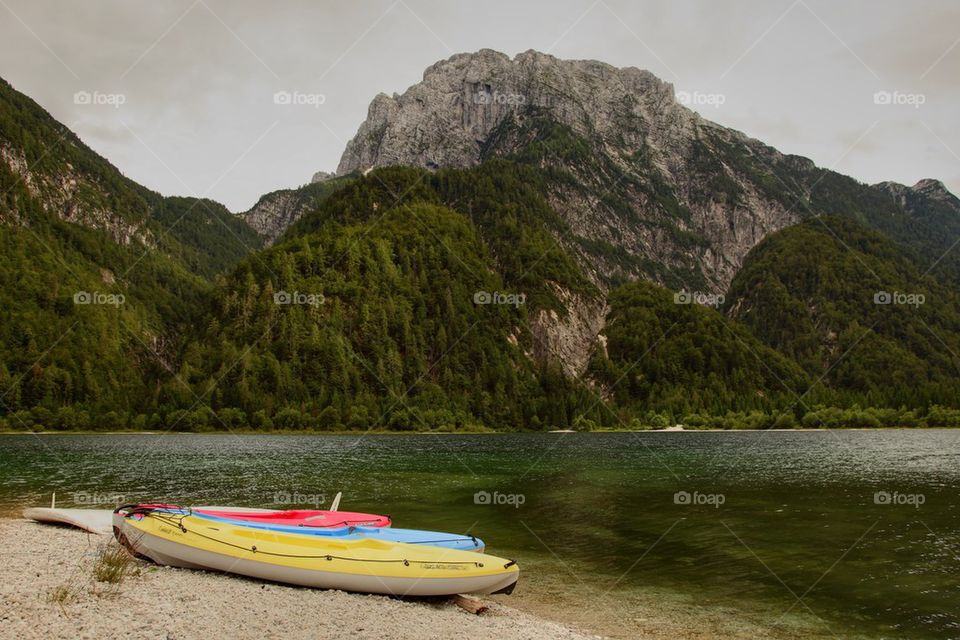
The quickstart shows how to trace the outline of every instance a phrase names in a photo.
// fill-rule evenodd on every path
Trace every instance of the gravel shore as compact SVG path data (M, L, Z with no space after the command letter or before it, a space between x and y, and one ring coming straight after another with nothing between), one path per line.
M532 640L551 639L580 640L592 637L490 601L490 609L479 617L465 612L449 602L404 601L386 597L290 587L221 574L161 567L135 560L132 573L119 584L95 581L93 568L105 544L114 543L106 536L91 535L72 529L43 525L20 519L0 519L0 536L7 541L0 549L0 625L4 637L22 640L57 638L147 638L176 639L229 637L235 640L273 638L318 640L327 638L368 637L425 639Z

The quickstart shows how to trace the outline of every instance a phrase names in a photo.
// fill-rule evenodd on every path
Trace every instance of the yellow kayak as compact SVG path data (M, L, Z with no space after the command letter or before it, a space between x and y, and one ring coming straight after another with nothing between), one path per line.
M263 530L191 516L152 511L129 513L122 508L113 514L114 535L128 549L159 564L186 568L222 571L271 581L311 587L400 596L434 596L467 593L511 593L519 576L519 568L514 561L474 552L372 539L339 539Z

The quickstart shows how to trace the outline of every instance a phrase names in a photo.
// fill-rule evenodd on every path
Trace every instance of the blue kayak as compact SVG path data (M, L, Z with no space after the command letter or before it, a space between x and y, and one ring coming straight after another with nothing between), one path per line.
M286 533L353 539L369 538L392 542L426 545L461 550L483 552L486 546L481 539L471 536L439 532L388 527L357 527L353 526L332 528L324 527L296 526L266 523L224 518L186 509L163 509L168 512L194 516L208 520L228 523L233 525Z

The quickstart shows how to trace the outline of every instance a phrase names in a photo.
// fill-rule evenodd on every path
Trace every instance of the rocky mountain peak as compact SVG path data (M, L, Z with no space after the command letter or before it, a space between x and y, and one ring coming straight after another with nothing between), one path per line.
M942 181L930 178L925 178L918 181L911 187L897 182L887 181L879 183L873 186L890 194L900 205L908 210L914 208L915 202L934 202L949 205L955 209L960 207L960 200L952 193L947 188Z
M511 57L486 48L477 52L456 54L425 69L423 80L400 95L379 94L370 105L367 118L344 152L337 170L338 176L354 171L395 164L430 168L471 166L481 161L487 139L506 119L519 118L533 110L544 110L560 123L585 136L621 136L623 118L638 117L648 122L671 120L678 124L698 117L676 102L672 85L648 72L631 67L621 68L593 60L563 60L532 50Z
M574 234L561 238L580 259L590 278L602 288L609 282L642 277L677 286L725 288L747 251L768 233L798 221L800 215L789 206L798 198L779 195L782 178L756 179L773 164L784 164L784 173L812 173L812 162L780 153L738 132L707 121L678 101L673 86L647 71L632 67L620 68L593 60L564 60L533 50L512 57L487 49L472 53L457 54L428 67L421 81L397 96L378 95L371 103L367 118L343 152L337 175L393 164L431 169L472 167L492 157L515 157L569 176L544 192Z
M336 177L335 173L323 171L318 171L313 174L311 180L311 184L327 181Z
M929 197L944 200L951 200L956 201L957 199L946 187L941 180L926 178L918 181L911 189Z

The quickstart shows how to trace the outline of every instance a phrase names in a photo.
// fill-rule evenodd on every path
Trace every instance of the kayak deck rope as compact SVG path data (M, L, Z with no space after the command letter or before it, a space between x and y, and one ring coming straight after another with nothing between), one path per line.
M185 533L190 533L199 537L240 550L265 555L277 557L304 559L318 559L376 563L393 564L401 563L408 567L412 563L424 565L471 565L481 568L485 567L482 562L426 560L388 559L370 559L340 556L329 554L312 555L304 554L287 554L276 552L261 551L254 545L247 547L209 536L192 529L187 529L181 520L193 514L189 509L183 509L184 513L176 514L145 507L137 507L126 511L128 515L141 515L154 518L162 522L176 527ZM506 564L504 568L509 568L510 564ZM119 507L118 512L125 507Z
M327 524L328 523L318 525L301 523L296 526L307 528L332 528L336 526L345 526L351 528L361 527L369 524L369 520L340 520Z

